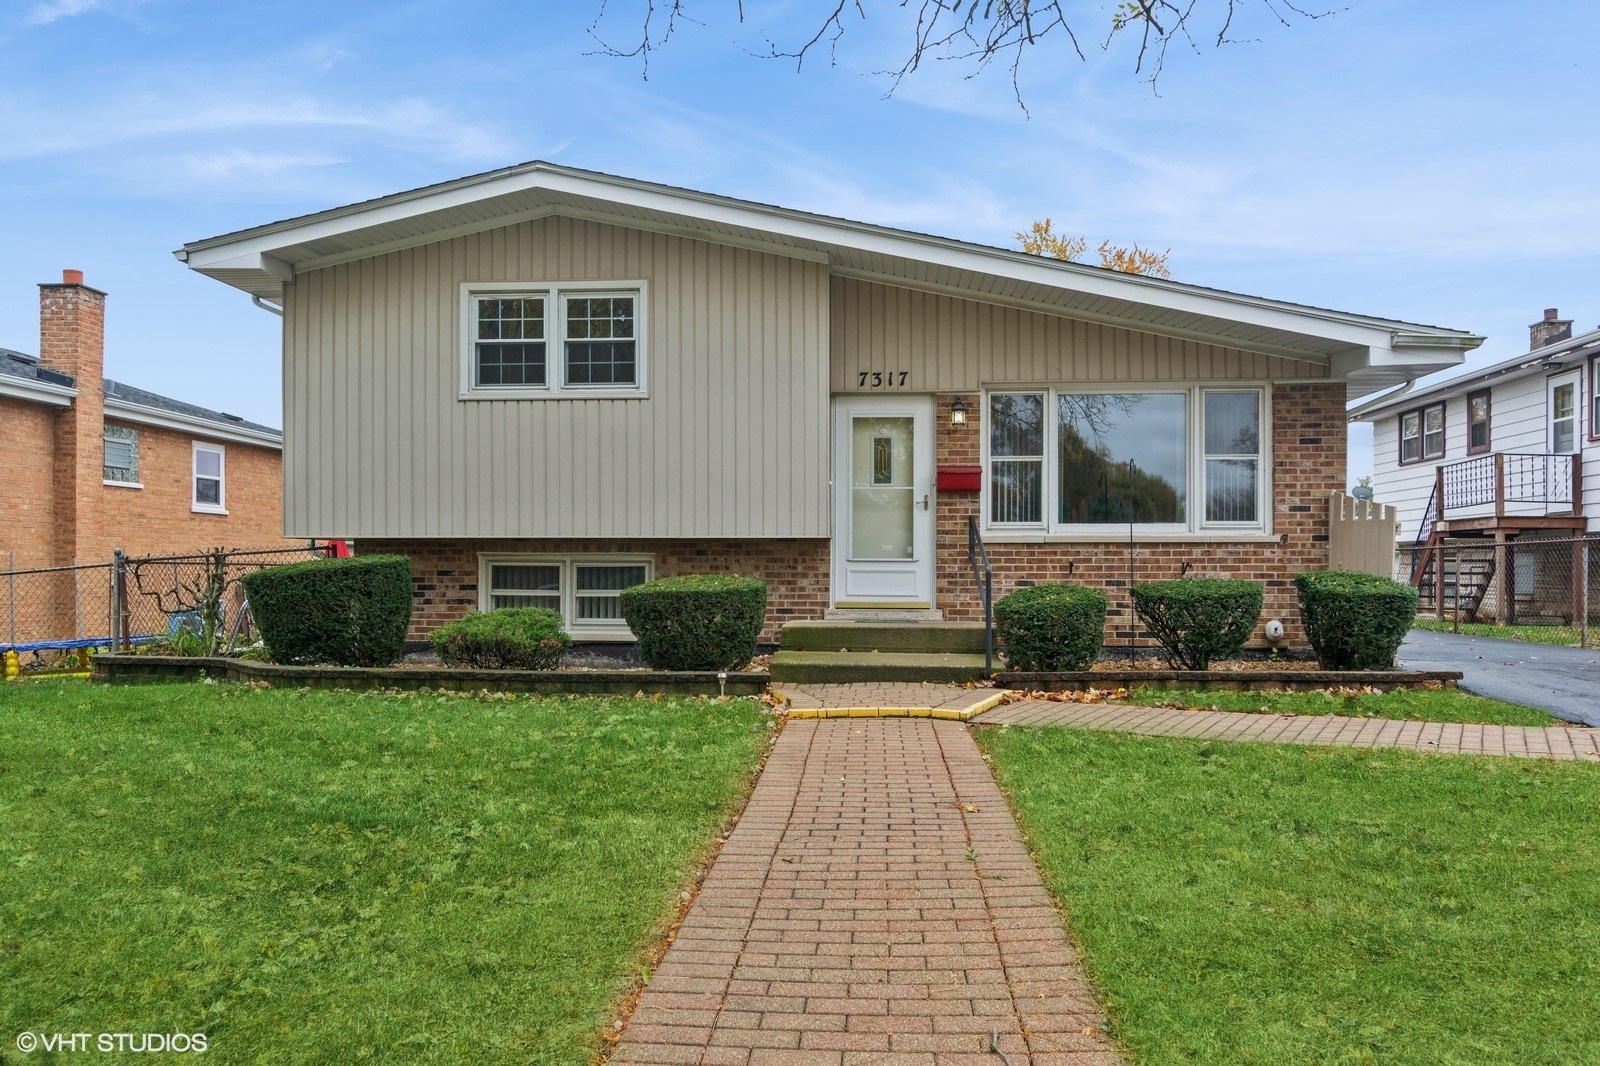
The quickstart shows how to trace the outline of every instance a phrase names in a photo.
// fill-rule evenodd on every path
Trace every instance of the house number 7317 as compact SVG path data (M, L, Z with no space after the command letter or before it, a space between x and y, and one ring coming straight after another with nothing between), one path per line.
M858 388L870 387L875 388L898 388L906 386L909 376L909 370L900 370L896 371L858 371Z

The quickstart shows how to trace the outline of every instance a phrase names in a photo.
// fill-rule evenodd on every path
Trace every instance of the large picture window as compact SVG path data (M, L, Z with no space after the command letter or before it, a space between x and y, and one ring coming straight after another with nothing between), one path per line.
M1104 531L1107 526L1135 526L1150 532L1183 532L1225 528L1256 532L1264 529L1261 443L1265 393L1261 388L1191 388L1141 392L1064 389L993 392L988 395L987 511L989 527L1000 530L1030 528L1063 533Z
M567 283L532 286L464 286L463 398L548 398L566 396L640 396L644 390L643 314L644 282L630 282L622 286Z
M633 639L620 612L620 591L650 580L653 563L651 558L607 555L578 557L537 555L518 556L480 555L480 609L539 607L558 611L568 632L577 639L618 640Z

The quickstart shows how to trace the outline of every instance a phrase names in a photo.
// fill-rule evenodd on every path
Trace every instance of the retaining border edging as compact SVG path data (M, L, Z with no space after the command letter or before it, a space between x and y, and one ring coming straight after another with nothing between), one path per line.
M440 690L472 692L484 689L546 695L632 695L639 692L685 695L754 696L764 694L769 680L766 672L728 672L723 684L716 672L483 670L447 668L375 668L287 665L221 657L189 657L114 654L94 657L92 679L110 683L146 683L208 679L244 682L263 682L273 687L352 689Z

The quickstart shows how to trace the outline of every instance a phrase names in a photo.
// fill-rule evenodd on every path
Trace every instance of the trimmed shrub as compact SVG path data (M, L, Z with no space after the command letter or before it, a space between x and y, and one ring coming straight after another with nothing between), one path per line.
M1415 618L1418 596L1416 589L1391 579L1356 571L1315 571L1298 574L1294 580L1298 591L1301 619L1322 667L1333 670L1387 669L1393 665L1398 649Z
M1214 659L1225 659L1241 650L1261 614L1263 591L1259 584L1243 580L1192 578L1136 584L1131 588L1135 613L1162 648L1172 669L1207 670Z
M660 579L620 591L621 614L638 640L637 649L642 660L654 669L688 671L732 670L746 665L754 655L766 612L767 585L759 580L733 575L692 575Z
M443 661L448 664L487 669L551 670L557 667L572 640L564 630L559 612L545 608L503 608L484 613L474 613L440 627L430 634L430 640Z
M376 555L311 561L263 569L242 578L255 621L273 661L281 663L329 663L351 666L387 666L401 657L412 608L412 580L409 559L400 555Z
M1099 589L1064 585L1039 585L1016 590L999 600L994 607L995 628L1004 650L1009 669L1021 671L1074 671L1087 669L1097 660L1102 646L1108 604L1106 594Z

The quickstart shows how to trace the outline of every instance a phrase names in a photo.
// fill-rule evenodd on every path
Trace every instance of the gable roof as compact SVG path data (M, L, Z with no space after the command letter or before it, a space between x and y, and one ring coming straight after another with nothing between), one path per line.
M833 274L1002 304L1145 332L1275 355L1325 367L1332 377L1346 379L1349 397L1358 397L1456 365L1484 339L1468 332L1313 307L1039 257L1009 250L535 161L188 243L173 254L191 268L261 299L279 301L295 274L557 214L824 262Z
M1458 396L1503 382L1539 374L1554 372L1578 365L1589 356L1600 354L1600 328L1560 342L1548 345L1468 374L1460 375L1421 389L1410 388L1376 397L1352 409L1348 415L1350 421L1373 421L1406 410Z
M240 417L191 404L104 378L104 407L106 415L119 420L179 430L216 438L282 449L281 430L244 420ZM0 393L60 406L69 406L78 393L70 376L39 367L38 357L0 347Z

